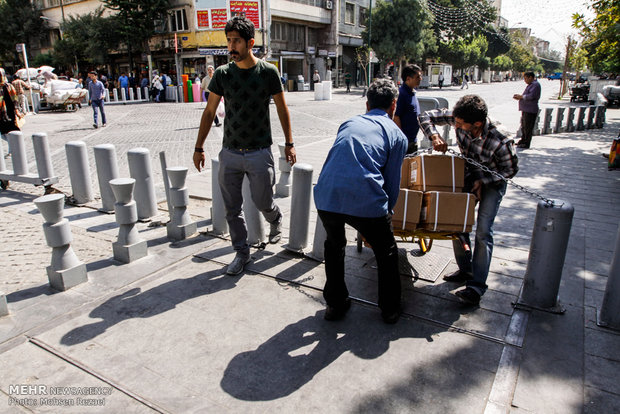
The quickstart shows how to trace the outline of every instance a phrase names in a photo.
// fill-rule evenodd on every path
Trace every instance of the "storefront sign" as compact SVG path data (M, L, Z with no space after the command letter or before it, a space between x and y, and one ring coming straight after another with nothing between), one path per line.
M196 13L196 24L198 30L219 29L224 29L227 21L231 18L238 15L245 16L254 23L256 29L262 28L261 21L260 1L232 0L194 0Z
M336 57L336 52L333 51L329 51L328 53L328 57Z
M230 1L230 6L231 18L235 16L244 16L254 23L255 28L258 29L260 28L260 16L259 1L242 1L236 0L234 1Z
M326 50L322 50L320 49L318 53L320 57L321 56L326 56L328 55L328 51Z

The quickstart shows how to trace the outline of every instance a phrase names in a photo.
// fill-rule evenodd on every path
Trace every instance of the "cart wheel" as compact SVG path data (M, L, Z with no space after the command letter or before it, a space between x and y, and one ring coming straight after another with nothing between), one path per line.
M421 253L424 254L428 252L431 248L433 243L433 239L429 238L418 238L418 242L420 249Z

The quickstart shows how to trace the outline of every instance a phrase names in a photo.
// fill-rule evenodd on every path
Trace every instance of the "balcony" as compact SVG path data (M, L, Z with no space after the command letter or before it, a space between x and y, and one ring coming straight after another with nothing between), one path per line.
M297 0L293 1L285 0L271 0L271 13L272 17L277 17L324 24L331 24L331 11L324 8L326 1L324 0Z

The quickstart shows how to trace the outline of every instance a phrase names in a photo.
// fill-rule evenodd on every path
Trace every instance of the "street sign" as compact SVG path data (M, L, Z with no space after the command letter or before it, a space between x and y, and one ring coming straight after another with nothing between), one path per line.
M16 44L16 52L18 53L22 53L25 49L25 44L23 43L18 43L20 44Z

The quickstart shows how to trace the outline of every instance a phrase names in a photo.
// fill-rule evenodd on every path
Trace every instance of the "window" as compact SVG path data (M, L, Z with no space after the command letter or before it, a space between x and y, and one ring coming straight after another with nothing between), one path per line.
M354 25L355 23L355 4L351 3L345 3L345 23Z
M366 24L368 16L368 9L364 7L359 7L359 26L364 27L366 27Z
M170 18L170 32L188 31L188 26L187 19L185 9L178 9L172 11Z
M283 23L275 22L274 21L272 28L272 39L275 40L284 40L283 33Z

